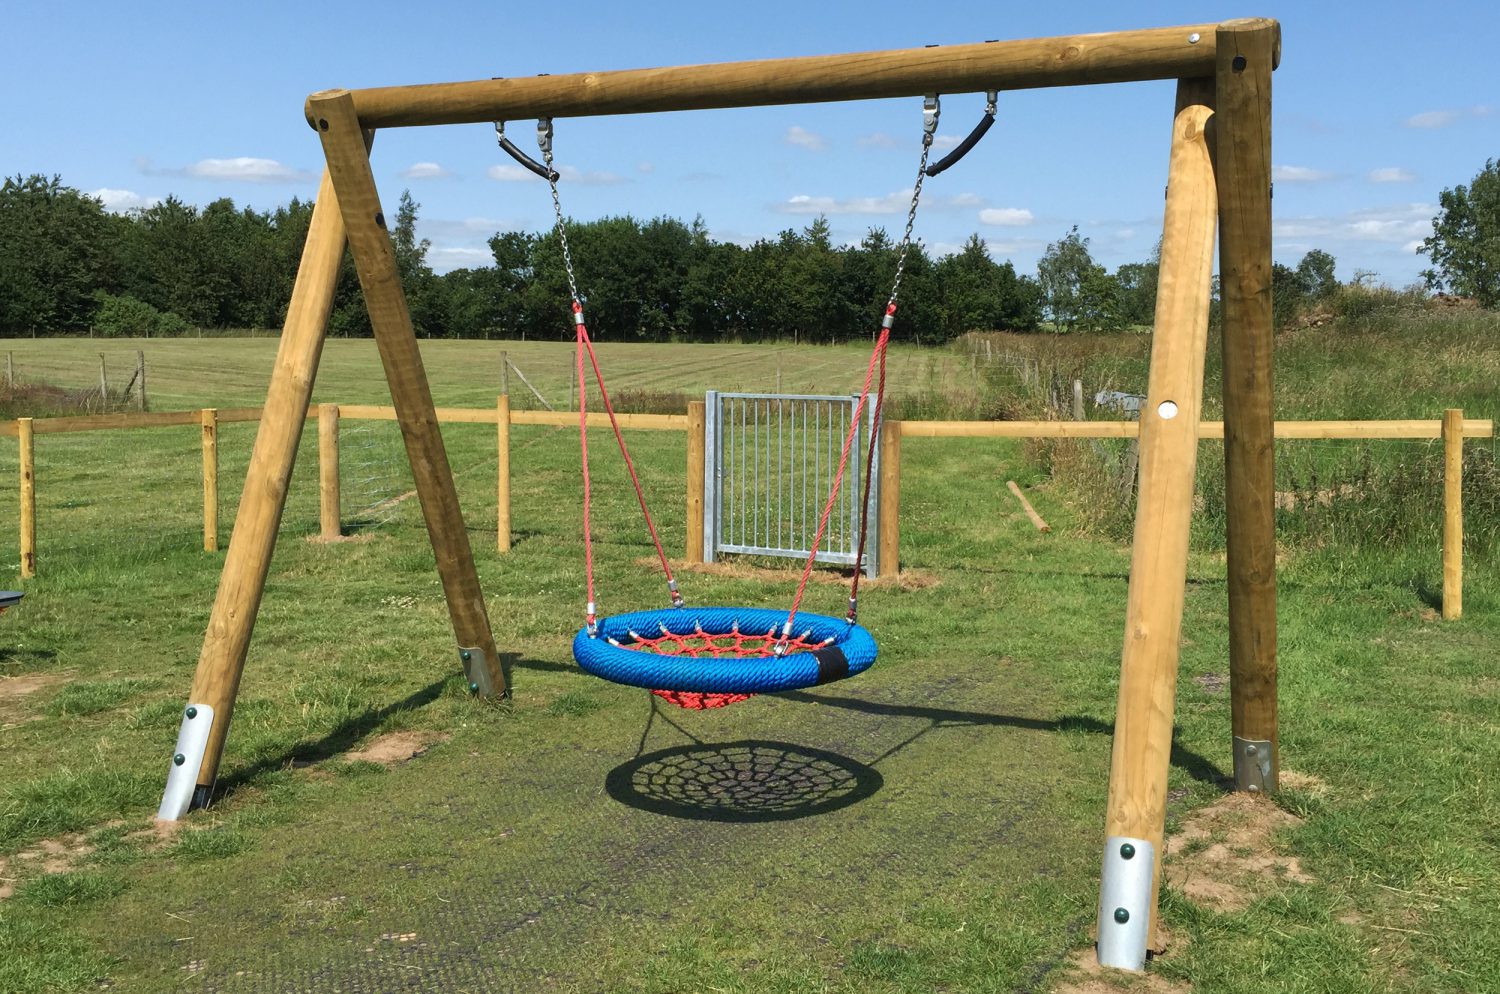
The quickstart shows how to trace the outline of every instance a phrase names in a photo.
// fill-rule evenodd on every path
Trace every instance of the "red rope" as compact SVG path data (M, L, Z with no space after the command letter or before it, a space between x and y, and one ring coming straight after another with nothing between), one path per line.
M580 396L580 420L585 463L584 477L585 489L585 528L588 520L588 487L586 433L586 419L583 413L585 405L582 400L586 387L582 353L586 349L600 390L602 402L607 412L616 439L633 484L648 530L667 580L673 605L680 606L682 602L666 555L647 505L640 480L630 455L605 385L594 348L583 319L581 303L575 300L573 305L577 330L578 351L577 360ZM592 574L592 543L586 541L590 590L588 599L593 603Z
M819 547L838 496L852 446L869 393L878 362L883 367L883 357L889 337L889 328L883 325L881 330L867 370L860 397L856 405L843 445L839 465L827 501L823 510L783 632L784 641L791 631L813 569ZM893 313L895 308L892 304L887 313Z

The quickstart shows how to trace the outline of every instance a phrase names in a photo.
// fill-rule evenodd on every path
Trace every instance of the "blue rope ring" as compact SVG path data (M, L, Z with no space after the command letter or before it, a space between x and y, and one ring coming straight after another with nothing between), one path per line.
M585 671L613 682L656 690L720 694L759 694L794 690L823 684L861 673L873 664L878 653L874 638L865 628L842 619L798 612L792 636L802 636L805 643L825 645L780 656L765 654L692 657L631 648L643 639L654 639L665 634L722 638L737 635L754 639L769 636L768 646L775 642L789 614L785 611L751 608L703 607L632 612L599 620L599 636L591 639L585 629L579 632L573 644L574 658Z

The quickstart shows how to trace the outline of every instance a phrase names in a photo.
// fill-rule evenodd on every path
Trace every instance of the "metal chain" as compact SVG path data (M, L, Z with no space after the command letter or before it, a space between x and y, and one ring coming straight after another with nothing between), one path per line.
M557 172L553 167L553 127L551 118L540 118L537 126L538 142L548 174L548 178L564 264L572 301L581 306L581 300L577 285L567 234L566 222L560 205Z
M910 246L918 207L931 149L933 144L940 115L940 104L937 95L925 97L923 110L924 118L923 147L904 232L900 246L892 289L887 306L888 310L896 304Z

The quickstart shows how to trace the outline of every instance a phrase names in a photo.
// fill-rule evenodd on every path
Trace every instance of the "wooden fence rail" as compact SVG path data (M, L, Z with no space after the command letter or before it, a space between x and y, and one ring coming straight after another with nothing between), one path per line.
M79 416L0 422L0 436L19 439L21 577L35 576L37 565L34 435L196 425L202 431L204 550L218 550L218 428L221 424L260 421L261 407ZM1461 410L1448 410L1442 420L1287 421L1274 424L1278 439L1442 439L1444 446L1443 618L1457 619L1462 613L1462 446L1465 439L1494 437L1491 419L1464 419ZM983 422L953 421L887 421L881 444L882 501L877 526L882 577L898 571L901 449L907 438L1137 438L1138 421L1049 421ZM514 411L503 394L494 409L437 408L439 423L497 425L497 552L511 548L510 428L514 425L573 427L579 423L576 411ZM622 429L684 431L688 436L686 460L687 561L702 562L702 504L707 460L703 452L702 405L691 405L687 414L618 414ZM341 534L338 429L343 420L397 420L393 406L322 404L310 410L308 420L319 420L320 535L331 539ZM1199 426L1199 439L1223 439L1224 423L1204 421ZM587 414L589 427L609 427L607 413Z

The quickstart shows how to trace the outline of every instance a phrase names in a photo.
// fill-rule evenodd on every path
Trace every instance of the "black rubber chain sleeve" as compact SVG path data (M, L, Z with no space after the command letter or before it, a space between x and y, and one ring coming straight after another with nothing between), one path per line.
M498 138L499 146L521 165L546 181L554 181L559 178L559 174L533 159L502 134Z
M946 156L926 169L926 176L934 177L957 163L983 138L995 121L995 115L986 113L981 120L966 138Z

